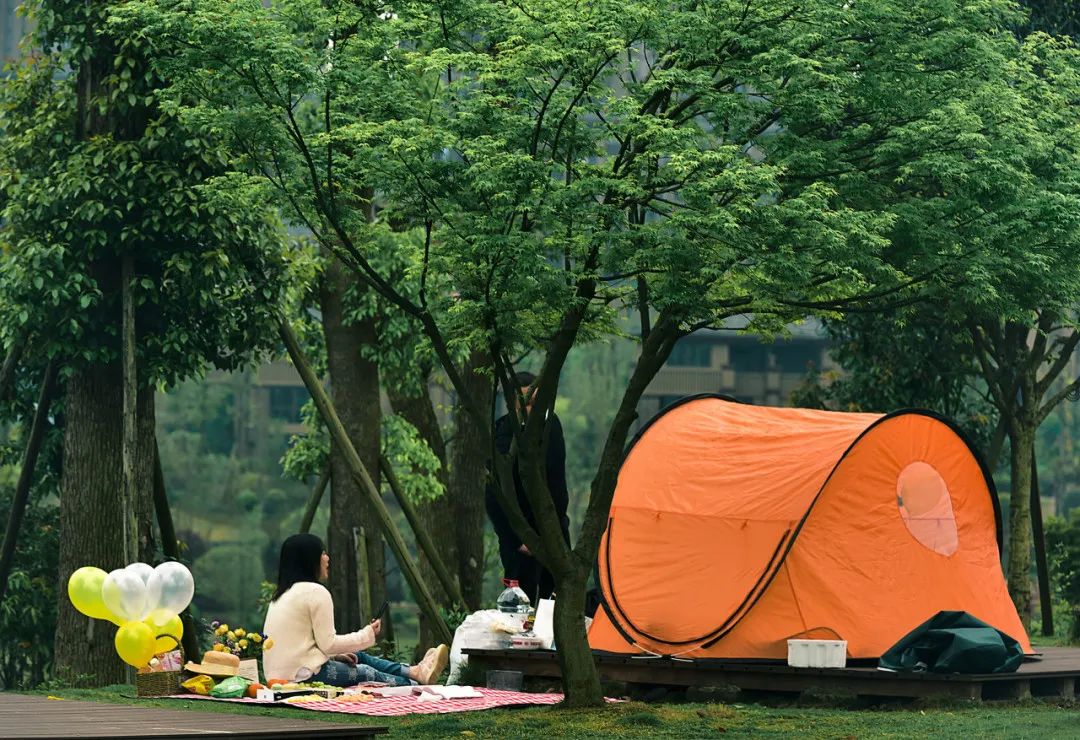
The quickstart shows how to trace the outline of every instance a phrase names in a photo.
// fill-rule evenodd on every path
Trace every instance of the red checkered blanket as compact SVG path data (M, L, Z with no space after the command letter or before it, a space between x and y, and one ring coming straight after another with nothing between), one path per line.
M413 714L437 714L483 710L509 706L552 705L562 701L564 695L555 693L543 694L476 688L483 697L464 699L444 699L440 701L421 701L417 695L378 697L366 702L347 702L331 699L292 703L278 702L274 706L288 706L319 712L334 712L374 716L401 716ZM254 699L216 699L211 697L191 694L169 696L173 699L192 699L250 704L264 706L268 704Z

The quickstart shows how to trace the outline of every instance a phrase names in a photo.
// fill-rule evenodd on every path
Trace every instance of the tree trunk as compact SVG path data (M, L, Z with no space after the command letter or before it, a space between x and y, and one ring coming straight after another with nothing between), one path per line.
M485 509L485 485L492 432L490 418L482 425L458 403L456 407L454 420L455 430L450 452L449 493L455 508L453 520L456 543L459 585L467 606L472 612L482 607L483 596ZM490 378L478 372L491 366L486 353L474 352L463 370L463 381L470 395L486 408L490 408L493 392Z
M2 605L14 559L19 534L29 499L38 457L49 421L49 412L55 393L58 370L58 362L55 358L48 363L42 383L22 460L20 472L13 498L0 554L0 603Z
M1037 455L1033 449L1031 459L1031 512L1033 539L1039 594L1041 618L1041 633L1045 636L1054 636L1054 631L1052 595L1049 576L1042 512L1041 497L1038 474Z
M330 259L323 279L321 293L322 320L327 353L331 398L348 436L368 471L378 486L381 409L378 365L361 356L361 348L378 342L374 319L351 323L346 320L345 295L355 283L337 259ZM373 616L361 614L360 584L362 579L368 586L372 604L378 605L387 598L386 563L377 521L337 444L332 442L330 456L331 484L331 505L327 546L331 559L329 586L334 598L336 623L341 630L357 629ZM353 531L354 527L363 527L366 532L368 573L358 573ZM389 621L383 626L382 638L392 640L392 631Z
M416 507L419 520L429 533L439 557L457 573L457 542L453 527L446 525L455 520L455 506L449 483L445 443L433 405L427 392L418 397L412 397L388 385L387 389L394 412L413 425L442 463L438 478L444 487L444 495L434 500L418 503ZM450 606L450 597L441 586L430 561L423 552L419 552L419 565L422 576L431 589L435 599L444 607ZM440 632L422 612L419 617L419 635L417 654L439 642Z
M323 496L330 480L331 471L328 464L320 474L310 496L303 515L299 531L302 533L309 533Z
M154 447L153 491L154 506L160 535L162 551L165 557L177 561L181 561L180 543L176 535L165 486L160 454L155 432ZM183 626L182 647L185 654L189 656L197 656L199 652L199 644L196 624L189 608L180 613Z
M438 607L429 589L423 580L408 548L383 501L381 494L352 444L331 400L302 351L293 328L285 321L279 324L279 333L332 438L341 448L353 474L360 484L374 513L381 530L401 569L403 575L421 609L435 620L440 618ZM452 638L449 628L444 624L444 641L449 642Z
M580 568L569 574L555 574L556 594L553 626L565 695L564 705L570 707L601 706L604 701L598 669L588 641L585 626L585 596L588 573L586 568Z
M123 429L121 369L119 363L107 366L93 366L77 370L67 383L60 506L59 595L58 619L55 640L55 672L58 678L82 685L102 686L125 681L125 672L112 643L116 627L104 621L93 620L75 611L67 597L66 586L70 574L79 567L93 565L108 571L124 566L124 512L121 508L123 481L121 453ZM152 389L141 389L137 395L138 419L134 465L138 559L146 561L154 555L153 522L154 413Z
M1019 420L1014 420L1010 434L1011 481L1009 529L1008 584L1010 594L1025 627L1029 624L1031 613L1031 582L1030 578L1032 537L1031 520L1031 466L1035 429Z

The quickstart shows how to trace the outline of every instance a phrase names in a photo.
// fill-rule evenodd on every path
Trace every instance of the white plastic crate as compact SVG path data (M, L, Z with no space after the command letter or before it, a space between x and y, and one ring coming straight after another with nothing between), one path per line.
M827 668L844 668L846 664L847 640L824 640L790 639L786 642L788 646L788 665L794 667Z

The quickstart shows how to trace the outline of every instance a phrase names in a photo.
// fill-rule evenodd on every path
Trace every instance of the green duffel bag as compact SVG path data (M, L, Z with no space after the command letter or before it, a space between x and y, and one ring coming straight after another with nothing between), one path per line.
M965 612L959 611L941 611L901 639L879 659L879 668L885 670L942 673L983 674L1015 672L1025 657L1022 648L1015 639Z

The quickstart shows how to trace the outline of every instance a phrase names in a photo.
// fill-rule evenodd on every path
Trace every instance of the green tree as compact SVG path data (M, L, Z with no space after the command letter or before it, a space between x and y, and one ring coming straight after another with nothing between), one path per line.
M57 612L55 580L59 539L59 510L57 504L59 485L62 433L54 424L47 431L37 465L24 520L17 538L12 568L0 611L0 685L5 689L35 687L51 676L54 644L41 636L52 634L56 629ZM4 423L3 441L0 445L0 511L6 515L13 510L13 496L20 473L30 424L33 417L41 373L25 368L15 376L14 392L0 403L0 419ZM53 404L54 413L63 407L59 404Z
M955 421L981 449L991 469L995 469L1004 434L1004 428L984 386L979 383L979 372L969 333L963 328L941 320L941 313L933 303L921 304L878 314L852 314L826 322L831 356L843 370L827 374L814 373L793 397L796 405L851 411L888 412L903 408L924 408L933 410Z
M23 364L39 366L49 357L62 363L65 377L63 471L61 483L59 581L63 584L74 569L90 563L109 569L122 566L133 520L140 559L154 555L151 493L153 462L153 389L200 373L207 364L229 369L243 366L273 335L274 304L283 300L286 267L279 224L255 192L224 179L208 185L225 170L224 148L213 134L182 123L158 104L154 96L159 84L138 41L108 22L117 4L44 1L35 12L33 55L0 84L0 234L5 258L0 263L0 305L10 318L1 331L7 347L28 335ZM108 624L92 624L72 609L62 589L56 638L56 671L104 685L123 677ZM121 461L123 374L121 370L121 295L126 284L131 289L136 313L138 388L132 513L115 494L124 489Z
M877 299L903 300L924 270L977 278L986 267L984 251L932 243L906 264L889 253L903 200L905 168L931 150L975 156L981 124L966 109L997 86L1014 44L1003 28L1008 6L997 2L769 3L566 3L547 0L501 3L474 0L457 4L391 3L374 12L348 4L303 2L265 8L202 2L176 13L144 2L136 16L147 44L190 118L228 131L257 168L253 188L264 176L276 181L299 219L368 286L418 323L468 412L482 420L489 412L466 384L455 350L481 348L506 396L515 396L514 358L538 349L539 379L533 412L516 421L510 455L492 455L503 506L525 544L555 575L558 594L555 628L568 704L598 704L603 698L582 623L586 580L594 564L638 400L679 337L738 313L753 313L755 330L774 331L806 312L867 307ZM620 331L613 317L622 306L638 310L642 327L640 349L604 435L580 535L572 549L564 542L543 474L544 420L556 402L561 374L573 347ZM378 268L369 245L404 224L424 231L423 243L408 256L419 290L408 296ZM323 133L311 137L296 121L301 100L334 100ZM516 458L536 523L526 520L511 489L509 469ZM375 220L349 207L374 189L386 206Z
M1055 35L1069 36L1080 41L1080 10L1075 3L1070 0L1022 0L1021 5L1028 9L1029 15L1026 22L1021 25L1021 33L1025 34L1040 31Z
M1069 112L1080 91L1080 55L1071 43L1034 33L1018 46L1003 74L1008 86L990 90L965 112L978 118L976 155L934 147L908 167L895 209L901 215L893 234L895 259L917 272L926 248L966 255L974 249L986 249L977 271L961 282L952 268L924 273L930 303L903 329L898 341L886 345L893 319L852 322L857 352L869 348L869 356L851 366L862 375L860 389L884 380L878 391L903 392L903 383L922 375L943 391L964 386L962 376L971 374L994 407L1000 430L988 447L995 460L1004 434L1009 443L1010 471L1008 574L1010 593L1023 619L1029 619L1032 530L1032 465L1037 428L1060 402L1078 389L1078 378L1062 377L1080 340L1075 311L1080 299L1080 188L1080 142ZM937 337L933 351L923 340L921 352L903 353L922 331ZM882 359L888 378L873 366ZM863 181L857 187L869 191L876 185Z

